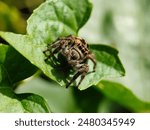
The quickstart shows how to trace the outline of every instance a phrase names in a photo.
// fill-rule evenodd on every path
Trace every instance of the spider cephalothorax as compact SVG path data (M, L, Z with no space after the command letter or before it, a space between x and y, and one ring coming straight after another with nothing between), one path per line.
M88 50L88 45L85 41L84 39L70 35L66 37L59 38L54 42L52 44L48 45L47 49L44 52L44 54L48 57L44 60L46 61L52 56L56 57L55 56L56 53L61 53L65 58L67 62L76 72L75 74L70 81L66 86L67 87L69 87L80 75L81 77L81 78L77 86L78 87L88 72L89 71L89 67L87 63L87 60L90 59L94 64L93 68L93 72L95 72L96 65L96 61L93 55L89 49ZM46 55L46 52L50 52L50 55Z

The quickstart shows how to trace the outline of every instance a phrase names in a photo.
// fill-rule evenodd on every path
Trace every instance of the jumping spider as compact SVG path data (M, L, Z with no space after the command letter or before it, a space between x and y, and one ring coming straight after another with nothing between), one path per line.
M47 46L47 48L43 53L48 57L44 60L46 61L49 60L51 56L56 56L53 54L60 53L65 57L65 58L67 62L72 68L72 69L76 71L75 75L74 75L70 81L66 86L67 89L80 75L81 77L81 78L77 86L78 87L81 83L82 81L85 77L89 70L89 65L87 64L87 60L90 59L93 63L93 72L95 72L96 66L96 61L93 54L88 48L88 44L86 43L84 39L74 36L70 35L66 37L59 38L51 44ZM50 52L50 54L48 55L45 54L48 52Z

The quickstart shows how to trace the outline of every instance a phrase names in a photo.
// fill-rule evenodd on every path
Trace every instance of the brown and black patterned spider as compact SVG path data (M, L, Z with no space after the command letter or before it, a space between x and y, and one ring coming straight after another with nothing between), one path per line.
M48 57L44 60L47 61L52 56L56 58L57 59L55 56L55 54L61 53L65 58L68 64L69 65L73 68L72 69L76 71L75 75L74 75L70 81L66 86L66 88L70 86L80 75L81 77L81 78L77 86L78 87L81 83L82 81L85 77L89 70L89 65L87 64L87 60L90 59L93 63L93 72L95 72L96 66L96 61L93 54L88 48L88 44L86 43L84 39L74 36L70 35L66 37L59 38L51 44L47 46L47 48L43 53ZM48 52L50 52L50 54L48 55L45 54Z

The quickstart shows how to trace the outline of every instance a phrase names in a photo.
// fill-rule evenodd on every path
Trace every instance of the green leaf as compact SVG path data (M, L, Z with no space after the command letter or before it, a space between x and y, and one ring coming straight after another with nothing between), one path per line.
M97 72L88 74L84 80L81 84L79 88L79 89L83 90L93 85L96 85L101 79L108 78L118 77L123 76L125 75L125 71L119 59L118 55L118 51L115 49L111 47L104 45L92 44L94 45L90 45L90 48L95 55L95 56L97 63L96 71ZM90 70L91 72L92 70L92 62L89 62Z
M74 12L76 20L78 26L78 30L86 23L90 16L92 8L92 5L89 0L80 0L80 2L77 2L77 0L61 0Z
M88 2L88 0L82 0L79 2L74 1L76 0L48 0L43 4L38 8L37 8L28 20L27 31L28 35L21 35L17 34L0 32L0 36L13 46L17 50L33 64L42 70L44 73L46 75L57 82L62 86L66 86L66 83L69 79L70 73L68 73L68 68L65 68L65 65L57 68L54 68L52 64L48 64L44 62L45 56L43 53L46 47L46 44L55 40L59 37L63 35L76 34L81 26L83 26L89 17L91 9L91 3ZM88 74L84 80L79 88L80 90L84 90L92 85L96 85L102 78L115 77L121 76L125 73L122 65L117 55L118 54L117 50L113 49L113 48L102 45L91 45L91 49L95 54L97 61L97 67L95 73ZM93 64L89 61L90 71ZM78 4L82 5L82 8L76 8L80 5Z
M103 45L90 45L91 49L95 54L97 62L97 66L96 71L95 73L88 74L84 80L79 88L80 89L82 90L87 88L91 86L91 85L95 85L103 78L113 77L117 77L123 75L124 75L125 72L123 67L117 55L118 54L117 50L107 46ZM45 74L54 80L58 82L62 85L65 85L66 83L66 74L64 71L64 69L60 69L54 68L48 64L45 63L44 58L45 58L43 53L42 50L42 46L34 44L30 40L27 36L18 35L11 33L1 33L1 36L10 43L18 50L27 58L35 65L41 69ZM90 71L92 67L92 63L90 62L89 61L90 69Z
M109 81L104 81L104 80L102 81L98 84L97 85L98 88L108 97L112 100L116 102L130 110L134 111L135 112L150 112L150 102L145 102L137 98L132 92L133 91L131 91L124 86L118 83L113 82Z
M29 93L24 93L26 94L17 94L17 97L21 103L26 113L27 112L48 112L46 113L50 112L49 109L49 108L46 102L41 96Z
M47 1L39 6L30 17L27 22L27 34L34 36L34 40L36 36L37 43L49 43L57 39L58 37L72 34L76 35L79 29L85 24L89 17L91 12L92 7L91 3L87 0L81 0L78 2L75 0L47 0Z
M27 23L28 21L27 31L28 35L23 35L5 32L0 32L0 36L4 39L18 51L25 57L33 64L39 68L48 76L54 80L58 80L56 76L55 75L59 75L58 71L57 70L57 74L55 74L55 70L49 65L44 62L45 56L43 53L47 43L49 43L53 41L57 38L63 35L77 34L77 32L81 26L83 26L87 20L90 14L91 10L91 2L90 4L88 0L82 0L79 2L82 7L83 8L77 8L78 6L77 2L73 0L63 0L65 1L59 0L47 0L47 1L37 8L28 20ZM60 80L60 84L64 84L64 82ZM88 16L87 14L88 11Z
M37 68L34 66L26 59L19 53L11 47L7 45L1 44L0 45L0 85L4 84L11 85L12 85L32 75L37 71Z
M49 108L48 108L47 104L43 98L37 95L29 93L23 94L16 94L8 87L0 87L0 102L1 106L0 108L0 112L15 112L19 113L32 112L49 112Z
M63 68L59 69L57 68L53 68L50 64L46 64L44 60L46 58L45 57L42 51L42 46L34 44L30 41L29 37L20 35L18 35L11 33L0 33L2 37L6 40L7 38L7 42L11 43L16 49L20 51L20 53L30 60L32 63L33 64L40 68L47 76L56 81L61 85L64 86L66 85L66 76L68 76L66 72L65 73ZM108 46L102 45L90 45L91 49L94 53L96 57L97 62L97 66L96 71L95 73L88 74L84 80L81 84L79 88L81 90L83 90L91 86L91 85L95 85L103 78L114 77L118 77L124 75L125 72L123 67L117 55L118 55L118 51L115 49ZM92 64L93 63L89 62L90 67L90 71L92 68Z
M44 49L44 45L40 45L36 44L36 40L34 40L27 35L23 35L17 34L6 32L0 32L1 37L7 41L9 43L18 51L34 65L41 69L44 73L45 74L52 79L56 81L56 79L54 75L53 77L52 69L53 69L50 65L45 63L44 58L45 60L45 55L43 53Z

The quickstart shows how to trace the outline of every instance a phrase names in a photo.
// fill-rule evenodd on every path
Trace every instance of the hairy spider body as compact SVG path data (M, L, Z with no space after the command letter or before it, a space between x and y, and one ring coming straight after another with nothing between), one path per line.
M70 81L66 86L66 88L70 86L80 75L81 77L81 78L77 86L78 87L81 83L82 81L85 77L89 70L89 65L87 64L87 60L90 59L94 64L93 68L93 72L95 72L96 65L96 61L93 54L91 52L88 48L88 44L86 43L84 39L70 35L66 37L59 38L54 42L52 44L48 45L47 49L44 52L46 56L46 52L50 52L50 53L45 60L46 61L52 56L53 56L57 59L55 56L56 53L60 53L64 56L67 61L67 62L76 72L75 74Z

